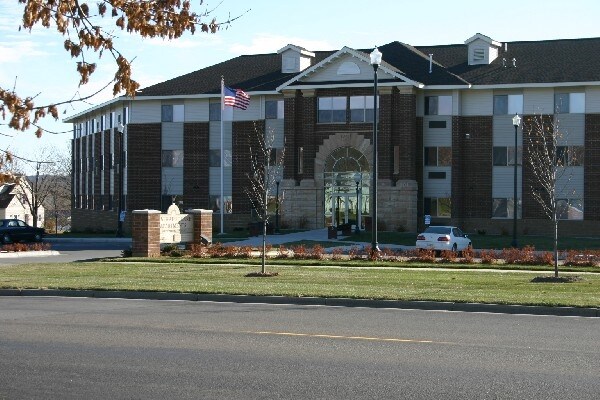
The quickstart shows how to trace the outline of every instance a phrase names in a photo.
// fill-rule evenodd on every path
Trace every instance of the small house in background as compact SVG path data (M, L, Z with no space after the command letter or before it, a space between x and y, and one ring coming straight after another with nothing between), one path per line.
M0 219L19 219L24 221L29 225L33 225L33 217L32 215L26 199L31 197L31 191L28 185L20 185L16 183L6 183L1 185L0 186ZM44 208L40 206L38 213L37 227L44 227ZM30 193L25 193L26 190Z

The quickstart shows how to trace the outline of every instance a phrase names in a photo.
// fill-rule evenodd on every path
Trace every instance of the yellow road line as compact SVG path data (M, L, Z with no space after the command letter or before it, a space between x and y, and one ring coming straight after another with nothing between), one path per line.
M246 331L245 333L264 335L291 336L289 337L304 337L317 338L334 339L357 340L371 341L390 342L415 343L425 343L429 344L433 343L440 344L454 344L450 342L438 342L430 340L405 339L397 338L368 337L360 336L328 335L330 334L313 334L303 333L283 332L261 331Z

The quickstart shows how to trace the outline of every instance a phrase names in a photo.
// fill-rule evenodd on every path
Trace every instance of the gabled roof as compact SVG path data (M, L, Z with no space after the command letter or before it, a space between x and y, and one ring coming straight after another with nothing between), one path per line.
M16 195L12 192L16 185L15 183L12 183L8 184L4 184L0 185L0 209L6 209L10 204L10 203L15 196Z
M499 47L503 44L500 42L496 41L489 37L480 33L478 33L473 36L465 41L464 43L467 45L478 39L482 40L488 43L497 47Z
M488 65L468 65L466 45L426 46L417 46L418 50L427 54L432 53L434 59L444 66L448 71L475 85L486 85L559 83L600 82L600 38L586 38L584 39L566 39L558 40L509 42L500 49L498 58ZM516 66L511 63L514 57Z
M571 83L584 82L600 82L600 38L510 42L503 45L482 34L477 34L462 44L431 46L414 46L395 41L379 47L383 55L382 68L400 82L412 83L418 86L436 86L503 85ZM228 86L242 89L248 92L275 92L289 85L297 85L301 78L343 54L349 54L369 62L368 55L373 49L356 50L346 47L336 51L315 51L311 67L299 73L281 73L281 55L277 53L241 56L146 88L138 93L138 97L192 95L200 94L219 95L221 75ZM499 56L489 65L468 65L468 43L478 38L499 46ZM433 71L429 74L429 54L433 54ZM281 50L294 47L304 52L308 50L289 44Z

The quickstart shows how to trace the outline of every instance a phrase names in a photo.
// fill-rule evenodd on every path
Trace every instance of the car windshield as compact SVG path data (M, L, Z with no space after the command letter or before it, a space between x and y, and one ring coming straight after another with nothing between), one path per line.
M429 226L425 231L425 233L442 234L450 234L451 230L451 228L449 227Z

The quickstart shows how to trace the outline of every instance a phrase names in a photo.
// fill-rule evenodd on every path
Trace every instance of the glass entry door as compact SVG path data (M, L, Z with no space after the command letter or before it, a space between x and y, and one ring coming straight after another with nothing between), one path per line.
M348 193L333 193L331 198L332 200L332 224L335 226L348 223L355 224L357 220L356 215L356 195L352 195Z

